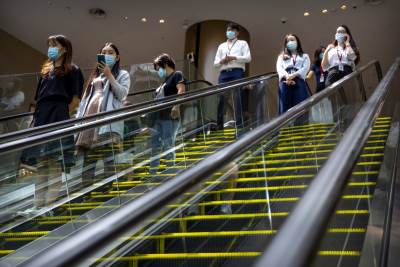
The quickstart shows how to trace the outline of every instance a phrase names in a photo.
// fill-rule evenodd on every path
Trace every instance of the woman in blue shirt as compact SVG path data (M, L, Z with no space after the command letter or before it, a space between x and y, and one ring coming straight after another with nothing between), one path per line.
M307 76L307 79L311 80L313 76L315 76L316 82L316 88L315 92L317 92L317 93L321 91L325 88L325 83L327 76L328 73L325 71L323 71L321 64L325 50L325 46L321 46L315 51L314 56L314 61L310 71Z

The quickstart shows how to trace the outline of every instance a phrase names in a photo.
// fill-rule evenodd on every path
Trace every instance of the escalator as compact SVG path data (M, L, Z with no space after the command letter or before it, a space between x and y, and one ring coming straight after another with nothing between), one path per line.
M78 155L74 166L67 168L66 159L74 150L65 141L88 128L100 129L111 125L108 118L102 118L72 127L55 126L56 130L45 129L43 133L36 133L34 128L32 133L22 133L30 140L17 140L1 145L1 159L13 159L12 164L4 162L1 167L1 198L8 201L2 202L2 212L0 212L1 246L0 256L5 258L20 248L25 247L42 236L57 230L62 232L69 227L69 222L75 222L77 217L83 216L80 226L74 225L74 229L82 227L89 221L95 220L104 214L122 205L131 199L136 198L211 154L237 139L239 132L235 127L235 121L227 115L224 130L213 130L215 114L211 111L205 112L205 105L215 102L220 94L230 97L234 91L248 85L256 86L262 90L269 91L267 83L275 79L276 75L261 75L234 83L189 93L179 97L162 102L158 101L151 106L142 108L142 104L128 113L115 113L122 119L116 119L110 114L112 123L122 120L126 129L123 143L118 147L113 145L112 136L94 147L90 156L98 161L85 167ZM147 119L162 112L175 104L181 104L181 118L174 149L176 160L166 159L167 150L158 155L152 155L152 129L147 124L152 122ZM44 145L52 147L51 154L58 160L36 163L31 170L19 164L19 158L27 151L39 148ZM45 187L46 195L56 191L56 197L36 214L23 214L19 211L31 208L36 200L37 188ZM82 175L85 168L93 169L94 178L90 184L84 183ZM149 164L155 158L160 158L160 165L156 175L150 174ZM49 168L48 181L39 182L35 179L42 174L39 169L45 167ZM239 129L242 134L254 127L251 121L246 121L247 127ZM114 167L113 172L106 172L106 164ZM59 135L50 142L49 134ZM14 233L22 239L14 240ZM138 121L139 125L128 127ZM124 194L128 191L135 191L132 193Z
M83 265L104 266L239 266L253 263L275 236L324 164L330 154L341 140L345 132L363 104L363 99L354 90L353 78L364 73L360 71L291 110L286 114L248 133L242 132L238 141L223 148L227 144L237 139L238 129L226 127L222 132L204 132L185 136L177 151L177 161L182 160L184 164L176 164L149 178L146 167L142 165L138 168L105 184L99 184L78 197L54 208L52 216L44 214L1 233L3 258L0 263L6 266L13 266L24 261L37 254L50 253L52 259L63 256L57 248L75 238L83 238L79 233L90 227L107 226L112 217L116 218L137 202L150 197L160 198L165 195L154 195L176 182L176 192L170 193L180 197L171 202L160 202L158 210L138 220L137 226L123 229L114 224L119 231L119 236L110 235L114 228L107 231L112 242L102 243L101 248L84 257L87 262ZM327 230L327 236L340 243L350 233L362 235L365 231L368 212L362 207L371 200L383 157L386 141L391 123L391 116L381 116L376 122L348 183L348 187L342 196L343 204L336 211L337 220ZM334 121L330 123L312 122L306 111L324 98L332 102ZM358 260L361 248L350 250L343 250L333 245L320 248L318 254L325 259L335 257ZM356 228L351 223L356 219L360 221ZM28 261L25 266L41 266ZM87 240L80 247L95 241ZM144 201L140 207L152 204ZM122 173L127 166L121 163ZM177 171L185 169L183 173L177 175ZM344 101L342 93L348 93ZM138 163L143 162L143 158L138 158ZM190 190L182 191L185 185ZM180 179L182 188L178 188ZM83 254L87 250L79 249Z

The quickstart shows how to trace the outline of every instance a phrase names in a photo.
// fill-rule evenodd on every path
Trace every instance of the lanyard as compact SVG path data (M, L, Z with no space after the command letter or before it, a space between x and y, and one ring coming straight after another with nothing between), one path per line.
M292 56L293 67L295 67L297 62L297 53L295 57Z
M337 47L337 53L340 64L342 63L343 54L344 56L345 54L345 51L343 51L344 53L339 53L339 49Z
M238 40L237 38L235 41L231 46L232 47L229 47L229 43L227 43L228 50L228 54L226 55L230 55L230 53L232 49Z

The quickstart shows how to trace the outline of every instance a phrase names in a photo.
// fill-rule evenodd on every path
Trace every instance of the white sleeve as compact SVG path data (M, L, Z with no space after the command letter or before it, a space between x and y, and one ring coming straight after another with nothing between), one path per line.
M241 49L242 55L240 56L236 56L236 62L241 63L250 63L251 61L251 56L249 47L247 42L246 41L242 41L244 42L242 47Z
M279 81L284 78L287 78L288 74L286 70L283 67L283 56L281 55L279 55L277 60L276 67L277 72L279 77Z
M297 71L294 73L296 74L300 77L305 80L307 76L308 71L309 73L311 63L308 54L303 54L303 58L304 58L301 68Z
M347 59L350 61L354 62L356 60L357 56L355 52L351 46L347 48L346 47L347 53Z
M223 58L222 51L222 46L221 44L218 48L217 52L215 57L214 64L215 67L219 67L221 66L220 62Z

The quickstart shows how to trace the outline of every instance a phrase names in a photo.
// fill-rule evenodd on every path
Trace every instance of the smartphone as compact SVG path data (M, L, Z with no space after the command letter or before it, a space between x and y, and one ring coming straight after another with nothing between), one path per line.
M105 55L103 54L97 54L97 61L98 63L102 63L105 64Z

